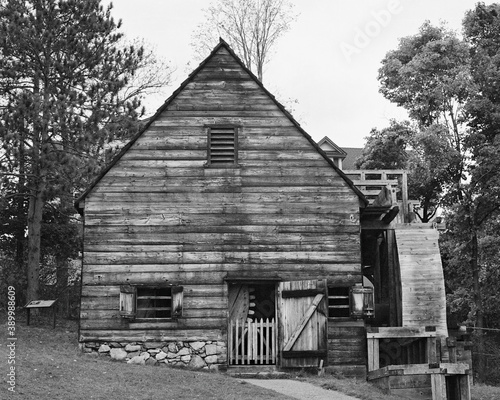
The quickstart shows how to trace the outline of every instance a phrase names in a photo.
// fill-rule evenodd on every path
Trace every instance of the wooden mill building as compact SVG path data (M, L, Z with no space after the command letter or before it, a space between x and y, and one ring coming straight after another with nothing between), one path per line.
M222 39L208 57L201 63L77 201L76 206L84 218L84 256L79 340L85 352L120 353L127 359L155 363L185 364L197 367L230 368L240 366L323 367L366 374L369 352L366 326L438 326L444 336L442 304L426 316L414 308L407 316L404 309L416 300L405 296L405 283L400 279L409 275L400 271L391 223L392 206L372 204L236 56ZM425 310L444 299L442 273L438 262L436 287L423 294L428 297ZM411 244L401 246L412 256Z

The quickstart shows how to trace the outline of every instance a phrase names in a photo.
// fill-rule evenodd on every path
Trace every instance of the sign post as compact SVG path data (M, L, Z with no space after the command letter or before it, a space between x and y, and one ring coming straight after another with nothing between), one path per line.
M52 308L53 318L53 329L55 329L56 323L56 311L54 306L57 300L57 299L53 300L34 300L28 303L25 307L27 310L27 324L29 327L30 321L30 310L36 308Z

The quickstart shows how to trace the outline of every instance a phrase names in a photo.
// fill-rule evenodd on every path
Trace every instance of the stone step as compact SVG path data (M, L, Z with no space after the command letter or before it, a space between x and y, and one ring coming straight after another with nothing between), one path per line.
M275 366L228 366L226 373L227 374L233 377L245 379L248 378L273 378L277 379L282 378L287 378L288 374L284 372L279 371Z

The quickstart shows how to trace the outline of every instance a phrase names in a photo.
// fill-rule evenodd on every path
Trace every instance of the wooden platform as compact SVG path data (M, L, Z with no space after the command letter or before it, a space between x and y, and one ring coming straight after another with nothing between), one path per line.
M416 400L470 400L470 388L468 370L468 365L459 363L439 363L434 364L426 364L392 365L368 373L368 381L385 390L392 395L406 396Z

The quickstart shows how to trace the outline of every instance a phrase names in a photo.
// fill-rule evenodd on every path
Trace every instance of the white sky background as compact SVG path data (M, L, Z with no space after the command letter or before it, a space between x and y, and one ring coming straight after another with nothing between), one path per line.
M381 61L387 52L397 47L399 38L415 34L426 19L435 24L445 20L449 28L461 33L461 23L466 11L474 8L476 0L291 0L299 17L289 31L281 38L274 49L271 59L264 71L264 86L279 99L291 98L298 100L293 112L294 117L316 141L327 135L340 147L363 147L365 138L373 127L380 129L388 126L390 118L405 119L406 113L389 102L378 92L379 86L377 76ZM172 83L163 96L146 99L145 105L150 113L154 112L198 64L191 46L192 33L203 18L202 9L209 5L209 0L114 0L113 18L122 20L122 31L131 39L136 37L143 38L176 68Z

